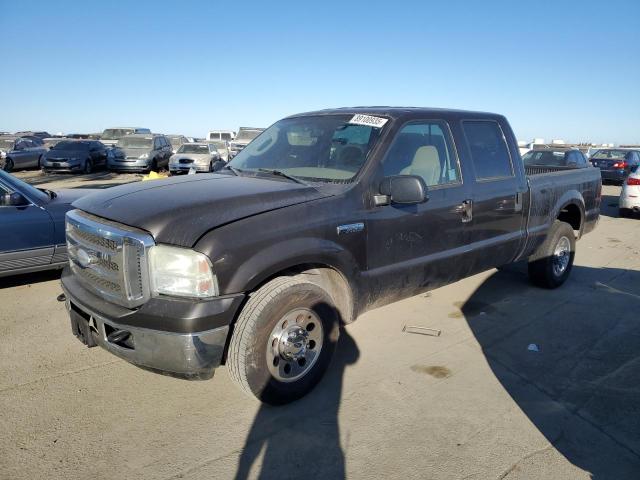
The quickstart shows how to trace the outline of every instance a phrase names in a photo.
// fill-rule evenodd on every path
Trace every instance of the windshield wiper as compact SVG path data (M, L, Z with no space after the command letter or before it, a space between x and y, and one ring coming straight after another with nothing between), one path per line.
M260 169L256 169L260 172L267 173L285 178L286 178L295 182L301 184L308 186L308 184L300 179L294 176L292 176L280 170L275 169L259 168Z
M228 164L221 169L230 171L235 174L233 175L240 176L240 173L244 170L239 169Z

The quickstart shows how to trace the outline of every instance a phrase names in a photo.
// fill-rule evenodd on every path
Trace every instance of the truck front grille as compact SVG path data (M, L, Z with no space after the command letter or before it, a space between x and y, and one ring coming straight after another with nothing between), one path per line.
M147 301L150 296L147 268L147 251L154 243L152 237L147 233L88 214L78 210L67 212L66 224L67 250L72 271L84 286L111 301L129 308L133 308Z

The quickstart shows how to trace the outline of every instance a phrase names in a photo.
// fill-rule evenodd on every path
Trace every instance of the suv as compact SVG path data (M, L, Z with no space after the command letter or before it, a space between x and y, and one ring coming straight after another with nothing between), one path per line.
M120 171L124 170L131 171L156 171L160 168L167 168L172 151L171 144L166 136L158 134L131 134L120 139L117 144L117 147L108 158L107 164L108 170Z
M114 128L108 128L103 131L100 139L104 144L108 146L112 146L116 145L119 140L125 136L135 134L149 134L151 133L150 129L146 128L134 127L118 127Z
M238 132L236 136L230 143L230 149L229 158L231 159L236 155L254 139L261 134L265 130L262 128L240 127Z

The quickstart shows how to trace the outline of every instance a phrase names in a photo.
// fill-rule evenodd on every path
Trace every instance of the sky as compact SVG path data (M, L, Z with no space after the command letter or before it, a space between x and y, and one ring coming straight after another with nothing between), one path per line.
M203 137L210 129L233 129L242 126L266 127L286 115L323 108L370 105L443 107L497 112L507 116L519 140L537 138L620 143L640 143L640 0L523 1L401 1L225 1L60 1L0 0L0 131L33 130L73 133L90 133L116 126L148 127L154 131Z

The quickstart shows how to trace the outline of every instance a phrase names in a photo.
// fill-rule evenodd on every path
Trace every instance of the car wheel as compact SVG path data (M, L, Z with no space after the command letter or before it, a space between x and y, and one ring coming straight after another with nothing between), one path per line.
M151 163L149 169L149 171L153 171L157 172L158 170L158 164L156 159L153 159Z
M43 156L40 156L38 160L38 163L37 168L39 169L43 168L42 167Z
M575 254L575 235L571 226L567 223L556 220L552 225L545 240L533 256L529 258L528 271L531 282L536 285L545 288L553 289L558 287L564 283L568 277L572 268Z
M93 169L93 165L91 160L89 159L88 158L85 162L83 172L84 174L88 174L92 173Z
M631 217L631 210L626 208L619 208L619 217L623 218L627 218Z
M286 404L302 397L314 388L326 371L334 352L339 334L339 316L330 296L325 290L301 276L289 277L279 277L267 283L249 297L239 316L234 328L228 351L227 364L230 376L245 392L268 404L275 405Z
M14 166L12 159L8 158L5 161L3 169L7 172L11 172L13 170Z

